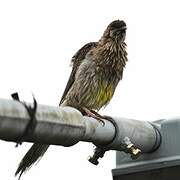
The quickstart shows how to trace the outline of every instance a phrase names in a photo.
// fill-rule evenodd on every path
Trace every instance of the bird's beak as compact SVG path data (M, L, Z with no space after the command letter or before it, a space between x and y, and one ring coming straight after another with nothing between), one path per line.
M123 26L118 29L122 30L126 30L128 28L125 26Z

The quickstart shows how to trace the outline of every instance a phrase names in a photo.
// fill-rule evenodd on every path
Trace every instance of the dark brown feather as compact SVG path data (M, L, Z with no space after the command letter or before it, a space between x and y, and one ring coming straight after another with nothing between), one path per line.
M61 100L59 104L60 105L62 104L69 90L74 82L75 78L75 74L76 74L78 68L82 62L85 58L87 53L95 47L97 46L97 42L90 42L85 45L75 53L75 55L73 56L71 61L73 64L72 70L67 84L63 94Z
M15 176L19 174L20 173L19 177L18 179L20 180L22 174L32 166L39 158L43 156L43 155L46 151L48 149L49 145L34 143L26 154L21 161L18 167L18 168L15 173Z

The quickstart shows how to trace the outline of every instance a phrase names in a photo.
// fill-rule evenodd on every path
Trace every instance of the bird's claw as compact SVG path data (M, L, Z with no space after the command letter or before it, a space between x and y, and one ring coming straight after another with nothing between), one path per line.
M91 117L95 119L104 126L105 124L105 122L103 120L103 116L102 116L96 112L92 110L86 109L88 108L83 107L83 109L86 113L88 117Z
M102 124L102 126L105 126L105 123L102 119L98 118L98 120L97 118L98 122Z

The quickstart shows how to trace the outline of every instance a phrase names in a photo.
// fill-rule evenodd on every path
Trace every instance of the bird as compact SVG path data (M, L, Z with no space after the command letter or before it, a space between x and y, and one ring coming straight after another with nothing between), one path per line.
M106 106L109 103L113 96L116 88L119 82L123 76L123 71L126 65L127 60L128 61L126 48L127 46L125 41L127 28L126 23L122 20L114 20L108 25L99 41L95 42L91 42L86 44L80 49L79 49L71 59L72 69L70 76L63 94L60 101L59 106L70 106L75 108L79 110L83 115L87 115L95 118L100 121L102 117L98 112L101 108ZM21 161L14 175L20 174L19 179L24 172L28 170L34 163L42 157L47 150L49 146L48 144L44 144L34 143L27 153L25 155Z

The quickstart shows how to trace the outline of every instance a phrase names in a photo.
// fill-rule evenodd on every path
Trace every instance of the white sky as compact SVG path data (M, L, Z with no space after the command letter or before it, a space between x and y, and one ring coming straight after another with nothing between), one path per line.
M74 53L84 44L91 41L97 41L101 36L104 30L109 23L116 19L122 19L126 21L128 29L127 32L128 57L129 61L125 70L123 81L119 84L112 102L100 113L143 120L153 120L180 115L180 106L179 108L180 97L180 13L178 0L151 0L147 1L143 0L105 0L101 1L95 0L88 1L82 0L46 1L34 0L28 1L24 0L10 0L6 1L0 1L0 80L1 84L0 93L0 98L9 98L12 92L18 91L23 99L30 102L32 91L39 103L57 106L64 89L71 70L69 66L70 60ZM89 180L96 179L111 180L111 169L115 167L115 156L114 152L108 152L97 167L92 165L86 160L88 155L92 154L92 145L87 143L79 143L78 145L68 148L54 146L50 148L39 164L21 178L26 180L39 179L84 179ZM24 153L28 150L31 144L25 143L20 148L14 148L15 143L7 143L3 141L0 144L0 159L1 179L13 180L16 167Z

